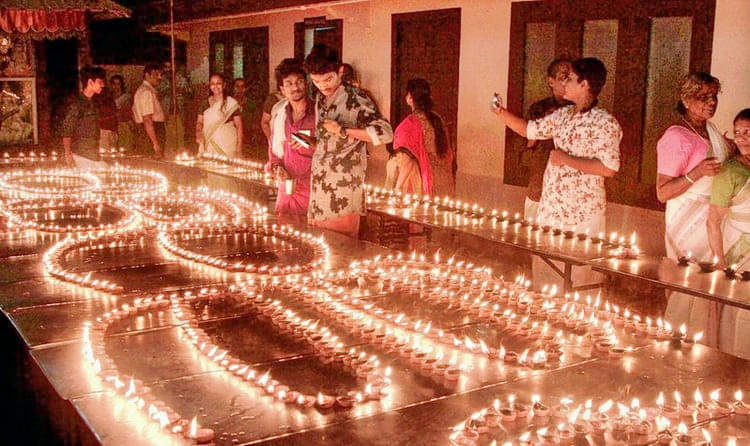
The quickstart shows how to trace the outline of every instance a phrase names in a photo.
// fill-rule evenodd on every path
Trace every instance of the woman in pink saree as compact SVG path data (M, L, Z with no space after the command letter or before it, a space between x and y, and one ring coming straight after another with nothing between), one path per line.
M387 164L386 188L392 188L403 192L429 195L438 194L453 194L455 179L453 173L453 164L454 154L440 116L433 111L433 102L429 83L425 79L410 79L407 84L405 100L413 112L399 124L395 131L393 144L394 150Z

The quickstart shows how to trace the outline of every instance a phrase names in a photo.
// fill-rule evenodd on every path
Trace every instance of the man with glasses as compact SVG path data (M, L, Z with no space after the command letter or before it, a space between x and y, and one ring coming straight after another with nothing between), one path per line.
M542 194L543 176L549 157L550 152L555 148L552 140L539 140L529 139L526 146L530 153L530 172L527 193L524 206L524 218L529 221L536 219L540 199ZM531 105L526 118L532 120L538 119L548 115L560 108L572 104L564 98L565 90L565 82L569 75L571 67L571 60L564 58L559 58L552 61L547 68L547 82L551 95L538 101Z

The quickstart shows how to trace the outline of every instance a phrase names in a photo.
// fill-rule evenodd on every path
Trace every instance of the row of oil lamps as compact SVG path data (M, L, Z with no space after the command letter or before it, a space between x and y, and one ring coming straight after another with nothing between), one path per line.
M330 250L322 237L316 237L287 226L269 225L257 226L244 224L239 225L221 224L206 224L199 228L169 228L160 230L156 238L166 250L182 258L229 271L267 275L282 275L299 273L327 266ZM283 266L273 266L245 261L230 262L217 256L201 254L181 247L178 242L194 238L233 235L237 234L252 234L286 240L302 246L311 252L309 262ZM152 233L147 229L134 229L136 230L107 231L103 234L85 234L75 238L69 237L58 242L45 252L42 259L45 272L55 278L82 286L112 293L124 293L124 287L109 280L93 278L91 273L81 273L68 270L64 267L65 259L74 252L117 248L139 242Z
M182 153L176 157L175 161L179 164L190 166L194 165L197 161L204 161L213 162L239 168L244 169L246 174L250 179L262 182L270 186L276 183L270 174L264 171L264 164L260 162L238 158L230 158L222 155L205 153L199 154L197 157L186 153Z
M611 400L604 402L594 411L591 399L577 406L570 398L562 398L558 404L551 407L545 404L539 395L533 395L529 404L517 401L515 395L508 395L507 402L496 399L491 406L476 412L454 427L449 438L453 445L471 446L478 443L484 434L495 433L507 439L510 431L526 430L515 439L517 443L506 441L503 445L567 446L577 444L590 444L586 437L591 435L594 443L603 443L606 435L618 442L633 444L645 444L685 446L712 446L711 435L706 429L701 428L702 440L696 440L689 433L690 428L727 416L738 416L750 421L750 407L743 400L742 390L735 391L733 401L721 401L719 389L710 392L710 401L705 402L699 389L695 389L694 404L683 403L680 392L674 391L674 404L667 404L664 393L660 392L653 407L642 407L640 401L635 397L629 405ZM726 445L736 446L736 439L730 437ZM614 407L619 411L617 416L609 415ZM535 426L536 430L528 430L529 426Z
M661 339L670 338L686 340L686 332L674 333L666 323L644 320L626 310L622 314L616 306L575 296L559 296L553 291L537 294L526 291L526 283L521 279L512 284L494 281L487 269L460 262L426 262L424 256L410 258L394 257L356 263L344 274L322 272L306 279L296 275L287 282L303 302L332 317L351 332L365 340L372 340L400 353L414 363L454 380L462 372L455 362L446 362L416 340L445 338L445 346L506 361L515 354L517 363L521 355L486 346L482 341L448 335L431 321L413 321L403 314L397 315L350 296L338 284L341 279L367 278L383 281L383 287L428 291L431 299L447 300L476 317L489 318L524 338L554 341L560 336L549 337L549 321L587 333L597 340L596 345L614 352L618 349L612 326L626 327L635 332ZM184 258L230 271L252 272L266 276L279 276L321 269L329 251L322 240L285 227L257 228L241 225L205 223L202 228L161 230L159 239L165 249ZM180 321L192 345L205 356L244 380L262 388L274 398L299 405L344 406L350 401L321 393L316 397L294 393L266 375L252 374L226 352L221 352L199 328L190 310L187 296L169 301L164 298L145 299L102 316L85 335L97 339L84 354L104 380L165 427L199 441L209 437L208 430L202 430L194 423L187 423L158 404L154 405L138 394L147 395L140 382L111 375L113 363L104 356L104 334L101 327L137 313L170 306L176 319ZM232 291L244 296L244 301L271 319L277 327L314 344L321 355L349 366L357 376L371 380L362 392L346 395L354 403L383 393L388 377L376 372L378 361L357 350L346 350L328 328L299 316L279 302L254 293L252 285ZM282 268L227 261L181 248L178 243L188 239L230 235L240 233L255 233L309 244L318 256L309 264ZM61 265L67 253L74 249L90 250L124 245L143 238L145 231L111 231L102 236L91 234L80 239L64 241L44 255L45 268L52 275L77 284L106 291L121 291L122 287L110 282L67 270ZM532 355L531 361L547 362L547 351L540 350ZM193 296L189 299L211 298L212 293L205 296ZM424 274L413 273L420 267Z
M186 295L180 300L173 300L172 311L176 321L181 324L190 342L201 354L229 372L250 384L258 387L277 401L305 408L315 406L320 409L330 409L334 407L348 408L370 400L380 400L388 391L390 369L381 372L379 359L356 348L345 350L338 336L333 335L331 328L326 326L319 321L304 318L278 300L267 298L241 286L230 286L224 293L218 292ZM316 396L308 395L298 389L293 389L272 378L269 372L261 373L213 343L211 339L199 326L192 305L198 302L216 299L233 299L239 304L267 317L277 329L311 345L320 359L327 363L333 362L341 364L354 376L365 383L362 388L337 395L329 395L319 391Z
M330 251L322 236L316 237L309 233L303 232L290 226L268 225L261 226L244 224L234 225L216 225L210 224L195 228L173 229L159 232L158 239L162 247L174 255L190 261L211 266L228 272L255 273L273 275L296 274L322 268L327 265ZM229 261L219 256L204 254L182 247L179 243L189 240L238 235L246 234L255 235L288 241L300 245L310 252L311 256L306 262L283 266L271 266L267 264L258 264L252 261Z
M203 223L218 223L225 222L238 223L246 219L256 219L267 216L267 208L230 193L203 188L181 188L170 194L157 193L126 199L97 197L39 198L0 201L0 212L8 218L8 230L34 230L39 232L58 233L105 232L118 229L138 228L140 221L135 218L138 214L145 220L145 224L163 228L182 226L196 226ZM38 221L33 215L53 210L72 213L86 208L108 206L116 209L122 214L115 223L92 225L64 225Z
M165 192L168 186L168 181L162 174L148 170L128 168L120 166L114 166L104 169L97 169L84 171L64 168L50 169L23 170L8 172L0 175L0 196L13 199L76 197L96 196L111 198L131 198L146 194Z
M602 244L609 248L616 249L613 254L621 258L636 258L641 253L636 244L636 234L632 233L629 239L613 231L609 236L602 232L595 236L590 235L587 231L579 234L574 228L565 230L553 225L541 225L537 220L531 221L524 219L516 212L512 217L508 211L499 211L495 209L487 211L475 203L462 202L451 197L432 197L427 195L410 194L395 190L366 185L368 203L376 203L385 201L392 206L403 208L441 211L477 220L485 220L527 228L531 231L538 231L555 236L562 236L567 239L577 239L581 241L589 241L594 244Z
M134 377L126 376L119 371L114 361L106 352L105 339L113 324L147 313L169 310L173 302L165 296L156 296L135 299L132 305L125 304L120 307L97 318L94 323L86 323L83 328L83 343L82 352L84 360L107 386L137 409L145 413L151 421L158 425L166 432L181 436L190 441L200 444L211 443L215 438L214 430L200 427L195 417L190 422L167 404L155 396L150 388Z

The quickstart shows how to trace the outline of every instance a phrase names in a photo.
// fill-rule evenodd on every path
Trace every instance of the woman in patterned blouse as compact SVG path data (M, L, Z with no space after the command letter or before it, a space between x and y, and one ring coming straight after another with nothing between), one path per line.
M620 153L619 144L622 137L622 130L616 119L608 112L597 106L597 97L606 81L607 71L602 62L594 58L583 58L573 62L570 75L565 84L565 99L573 103L539 119L528 121L509 112L498 99L498 106L492 109L513 131L526 138L538 140L553 139L555 147L551 152L544 175L542 192L537 219L541 225L549 225L563 229L596 234L605 229L606 196L604 179L615 175L620 165ZM577 281L574 273L573 282Z
M322 45L315 47L307 57L305 63L308 72L319 93L315 101L316 113L316 134L317 142L311 168L311 184L308 220L311 225L322 227L354 237L358 235L360 218L365 212L365 199L364 188L367 157L366 144L380 145L392 142L393 134L391 126L381 115L371 100L360 89L342 82L342 65L336 51Z

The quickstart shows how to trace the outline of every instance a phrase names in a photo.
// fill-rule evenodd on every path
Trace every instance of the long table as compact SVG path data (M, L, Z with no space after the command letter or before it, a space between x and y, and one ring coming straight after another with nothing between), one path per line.
M180 326L168 317L142 317L107 334L106 351L122 372L141 379L156 395L186 417L196 416L202 425L216 430L216 444L447 444L451 428L496 399L515 394L526 400L536 392L550 405L563 398L629 401L636 396L650 406L661 390L668 394L677 389L687 397L698 387L707 391L721 386L725 400L734 389L746 386L750 363L700 345L691 346L641 338L626 338L635 350L621 358L608 358L571 338L560 363L539 370L504 365L500 360L473 360L456 385L428 377L420 368L370 342L342 335L341 344L377 354L393 370L391 392L387 397L347 410L304 410L279 404L238 381L231 373L197 356L184 342ZM122 295L107 295L50 279L42 271L41 256L57 238L49 236L5 234L0 239L0 308L5 323L0 337L5 345L12 344L22 357L17 376L27 376L62 441L74 444L186 444L180 437L168 435L133 410L125 400L103 384L82 361L84 323L147 294L196 290L225 283L229 278L164 254L153 239L68 259L67 268L116 281L126 288ZM272 370L275 376L332 389L352 386L352 379L337 366L321 362L308 344L284 335L257 314L239 310L206 311L201 314L199 325L216 342L250 365ZM507 334L492 323L470 318L456 307L430 303L409 292L387 290L364 297L370 303L399 309L415 319L435 320L448 332L484 339L491 343L510 342ZM396 254L387 248L302 226L325 239L331 248L330 268L345 268L354 259ZM691 433L698 439L701 426L718 438L737 437L739 445L750 440L750 418L731 414L709 423L691 423ZM261 243L246 242L212 250L213 254L227 258L246 257L273 258L278 254ZM515 438L525 426L507 426L484 435L483 440ZM336 328L336 322L321 314L318 319ZM186 182L189 177L175 170L173 174ZM3 385L15 388L19 381L8 380ZM607 438L605 444L618 444Z
M692 295L697 297L740 308L750 310L750 283L742 279L739 272L729 278L724 271L702 272L699 266L693 263L683 266L670 259L644 256L637 259L629 260L623 260L615 258L603 259L590 262L592 269L607 275L622 277L632 280L651 284L664 289Z

